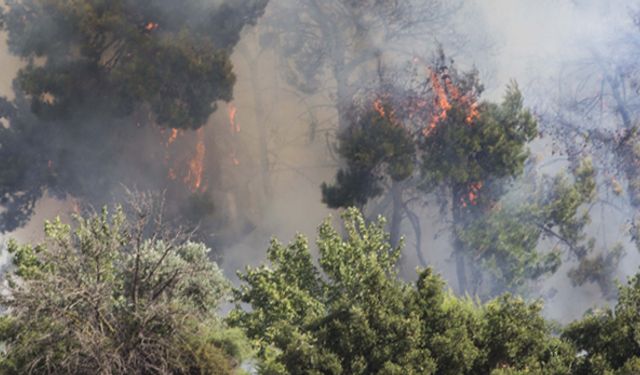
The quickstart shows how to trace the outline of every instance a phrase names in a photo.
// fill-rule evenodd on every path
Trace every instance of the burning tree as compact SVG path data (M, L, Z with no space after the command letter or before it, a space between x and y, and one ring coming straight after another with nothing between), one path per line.
M527 145L537 136L537 123L532 114L524 108L522 96L515 85L511 86L501 104L480 101L482 89L475 72L460 74L441 55L432 67L424 67L417 58L413 61L415 72L424 76L403 85L393 84L385 85L353 107L350 127L340 133L337 150L344 164L337 174L335 184L322 186L323 200L331 207L365 206L372 215L385 214L390 217L391 242L399 243L402 223L406 218L414 229L418 259L425 264L420 218L421 204L434 197L440 202L444 215L451 219L452 242L460 290L489 298L505 291L528 292L532 282L557 271L564 258L577 260L581 263L568 274L576 285L595 280L608 298L615 294L612 278L605 273L616 265L623 253L615 250L607 257L592 256L597 244L584 233L590 221L590 210L596 195L596 174L591 162L586 159L571 165L569 173L552 176L539 175L535 159L528 159ZM473 277L472 289L466 288L468 276Z
M167 161L165 145L173 142L178 135L178 130L199 129L216 109L216 101L230 101L235 78L229 58L244 26L253 24L265 8L267 0L245 0L215 4L194 0L177 3L172 1L91 1L24 0L8 2L2 17L11 51L23 59L25 64L15 81L16 101L3 101L0 115L9 123L0 129L0 152L3 161L12 164L0 171L0 193L4 208L2 230L10 230L23 224L31 214L34 204L46 190L54 196L64 198L70 195L95 204L103 203L120 183L144 189L170 186L173 180L184 180L188 190L201 190L203 186L204 133L186 134L194 150L184 163L187 167L176 168Z
M504 180L520 174L527 156L526 144L536 136L536 123L531 114L524 109L521 95L516 86L510 87L502 105L478 101L483 88L478 81L476 73L458 74L441 54L434 67L422 68L427 77L412 83L412 87L394 91L384 89L368 110L341 134L338 148L346 166L337 173L336 185L323 185L324 200L332 207L342 207L354 204L362 205L386 191L393 203L391 226L392 239L398 240L401 217L407 215L419 236L420 227L418 217L409 208L410 202L424 199L424 193L437 192L443 203L449 205L453 223L453 243L457 260L459 283L462 291L467 291L464 265L468 250L460 239L465 227L492 207L504 191L501 187ZM380 184L388 181L384 190Z
M445 38L453 35L451 19L461 5L461 1L430 0L426 1L348 0L334 0L324 1L312 0L292 1L273 1L262 38L263 45L277 48L281 55L284 75L287 82L304 95L323 93L329 94L338 116L338 128L343 129L349 125L348 112L356 94L377 82L379 64L386 51L410 51L416 41L425 41L425 36Z
M456 261L459 291L467 291L467 273L465 266L470 249L466 248L461 238L467 226L493 206L504 192L504 181L521 174L527 155L526 145L537 135L535 118L523 107L522 96L515 85L508 88L504 101L500 104L484 102L476 104L466 99L481 93L481 88L472 76L458 78L455 71L441 65L438 78L442 82L435 84L436 101L440 110L423 131L424 138L420 139L422 181L421 190L428 192L440 189L440 196L449 207L453 224L452 230L454 254ZM455 86L459 78L460 89Z

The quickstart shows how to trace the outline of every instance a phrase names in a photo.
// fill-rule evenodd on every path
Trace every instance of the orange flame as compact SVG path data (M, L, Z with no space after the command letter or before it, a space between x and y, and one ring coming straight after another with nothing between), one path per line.
M159 26L159 24L154 22L148 22L145 26L145 30L150 32L156 30Z
M470 92L462 95L459 88L453 83L451 77L444 73L441 78L434 70L429 69L430 80L432 85L435 96L434 100L435 109L430 122L427 127L423 130L423 135L427 137L433 132L439 123L447 119L447 113L452 107L451 101L456 101L469 110L465 119L466 124L472 125L474 120L479 116L479 107L474 93Z
M177 129L173 128L171 130L171 134L168 140L167 141L167 146L171 145L174 141L175 142L179 134Z
M477 205L477 201L479 192L482 188L483 187L483 183L482 182L472 183L471 185L469 193L469 201L473 206Z
M229 118L231 130L233 132L239 133L241 131L240 126L240 125L236 123L237 107L233 104L229 104L228 108Z
M424 135L428 137L441 121L446 120L447 116L447 112L451 109L451 105L444 87L442 85L439 78L433 70L430 70L430 78L433 89L435 94L435 99L434 97L436 111L433 115L431 121L426 129L423 130Z
M479 117L478 103L474 101L470 106L469 108L469 112L465 120L466 120L467 124L471 125L475 119Z
M197 131L197 137L196 152L193 158L189 162L189 166L187 175L184 180L185 184L189 185L190 189L195 192L201 187L202 182L202 178L204 167L204 159L206 151L204 140L204 132L202 128Z
M374 108L378 113L380 116L384 118L385 116L385 110L380 99L376 99L374 102Z

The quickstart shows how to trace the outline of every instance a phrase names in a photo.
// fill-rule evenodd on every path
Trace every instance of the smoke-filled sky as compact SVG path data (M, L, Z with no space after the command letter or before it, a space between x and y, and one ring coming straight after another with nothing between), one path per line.
M325 104L334 97L325 92L307 98L297 94L284 82L277 59L270 51L260 51L253 30L247 29L233 56L234 68L238 78L233 103L238 108L237 121L243 127L238 136L247 149L234 178L250 191L258 183L260 137L268 137L273 197L252 214L254 230L224 250L222 266L229 277L233 278L238 268L262 261L269 239L274 236L287 243L297 231L314 238L315 229L322 219L331 213L321 202L320 184L333 178L338 163L327 150L327 140L335 120L335 111ZM606 54L610 43L631 30L632 21L629 12L635 9L636 2L617 0L467 0L455 23L468 41L461 49L450 52L462 66L477 66L487 89L486 98L496 100L501 98L510 79L516 80L522 88L527 102L535 107L548 105L555 97L553 82L559 80L564 68L591 54L593 49ZM565 321L578 316L589 307L599 303L597 288L592 284L575 291L560 273L541 286L541 295L552 289L559 289L558 295L548 300L546 313L549 317ZM427 238L426 256L430 263L452 283L454 266L449 258L446 228L435 204L422 210L424 234ZM12 97L11 82L20 64L15 57L10 56L3 41L0 45L0 94ZM14 234L29 241L44 218L63 211L64 204L48 199L41 203L31 225ZM626 218L613 212L603 212L592 226L600 231L604 222L615 227L624 226ZM207 128L221 128L228 125L225 105L208 121ZM637 268L637 255L629 254L620 276L628 276ZM433 40L442 40L436 36L425 38L425 47L418 46L416 50L434 50ZM408 251L405 269L410 270L418 264L414 253ZM280 6L294 0L272 0L267 10ZM263 108L264 121L258 124L258 100ZM259 63L252 68L251 61L256 59ZM546 146L538 145L540 152L544 152ZM257 71L259 78L252 77ZM260 127L267 128L262 134Z
M481 61L476 61L487 74L486 81L493 97L512 79L517 80L525 89L539 80L556 78L560 65L571 62L581 57L589 54L589 48L603 49L624 30L628 31L632 20L628 12L633 9L634 2L618 0L606 1L578 0L478 0L473 3L481 10L480 14L484 21L485 31L493 44L487 54L491 56L487 66Z

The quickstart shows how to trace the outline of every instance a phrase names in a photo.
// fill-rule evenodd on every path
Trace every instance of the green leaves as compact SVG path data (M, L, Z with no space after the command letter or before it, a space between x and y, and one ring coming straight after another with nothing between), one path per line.
M422 154L421 169L424 177L423 188L430 190L442 184L449 186L467 186L471 184L500 178L517 176L521 173L527 154L526 146L537 134L535 118L523 107L522 96L516 86L510 86L504 100L500 105L485 102L478 106L478 116L471 124L467 120L469 115L466 107L454 102L451 110L447 111L447 116L420 144Z
M235 77L230 57L244 27L255 23L266 7L268 0L241 0L218 2L187 0L178 2L165 0L9 0L3 10L4 30L7 34L10 51L24 62L14 82L14 100L0 99L0 115L6 122L0 131L0 158L5 164L0 172L0 203L4 209L0 217L0 231L7 232L22 226L33 214L35 203L46 191L53 197L63 199L73 197L80 202L99 207L110 202L113 193L124 185L146 190L152 189L167 190L185 204L190 191L170 177L170 164L185 163L185 154L178 156L166 149L166 128L187 130L201 128L216 109L217 102L232 100Z
M353 122L350 127L342 132L339 137L338 154L346 161L347 166L339 170L336 177L336 183L332 185L322 184L323 202L332 208L354 206L363 206L369 200L381 194L384 190L381 184L386 178L395 181L402 181L408 178L413 174L415 167L415 144L409 131L390 115L382 115L372 107L364 109L352 108L357 113L352 114ZM360 118L359 111L363 112Z
M548 274L556 272L561 263L562 252L577 256L580 261L593 250L593 243L584 234L585 227L590 221L588 207L595 197L595 172L589 160L584 160L575 170L571 178L561 174L551 179L544 179L539 187L538 182L520 181L520 188L507 195L502 203L494 207L492 211L470 223L461 234L462 239L474 258L482 262L493 280L491 295L496 295L506 291L526 293L529 282ZM541 246L543 239L551 239L557 243L553 249L547 249ZM586 281L575 279L581 283Z
M637 274L625 286L621 286L619 292L619 300L614 310L608 309L594 311L587 315L581 320L572 323L563 331L563 337L574 344L576 349L582 353L578 359L575 374L607 373L624 374L633 373L638 367L638 357L640 357L640 299L640 280Z
M243 26L254 22L262 13L267 2L247 0L232 6L204 6L198 1L184 1L179 12L161 1L147 1L143 3L121 0L108 2L88 0L78 2L55 0L27 0L8 3L6 28L12 52L28 61L27 67L21 70L18 81L22 90L31 97L35 113L50 119L73 116L87 105L117 116L127 115L143 104L149 105L159 124L176 128L197 128L203 125L209 115L214 111L216 100L231 100L234 78L228 50L234 45ZM212 33L213 27L210 23L223 12L228 19L224 27L219 27ZM46 57L45 64L35 65L31 60L35 57ZM233 17L243 19L233 23Z
M7 374L32 373L94 373L97 367L114 374L141 373L191 373L200 371L231 374L233 367L230 354L241 355L238 336L224 338L225 327L217 316L218 305L230 288L218 267L207 258L208 249L204 245L181 240L150 228L156 217L149 212L129 217L119 207L112 216L106 211L85 217L76 216L73 227L57 219L45 225L45 241L36 247L11 243L9 247L15 269L10 275L11 281L0 302L8 312L0 323L0 336L7 348L0 358L0 371ZM217 336L202 334L214 330Z
M367 224L358 212L352 208L343 215L345 234L344 238L326 221L320 226L317 244L319 251L319 268L313 264L306 241L301 237L286 247L274 241L268 253L272 268L262 267L248 270L240 277L245 283L236 293L237 300L251 305L251 311L245 311L238 306L230 320L246 329L250 337L257 341L261 357L267 364L262 373L323 373L338 374L401 373L424 373L430 366L429 353L419 348L420 326L417 315L409 312L407 304L411 291L395 279L395 263L400 251L388 245L388 235L383 231L384 221Z
M538 373L567 373L574 354L566 343L551 337L549 327L540 315L541 305L528 303L507 295L482 306L468 299L460 299L444 290L444 282L429 269L421 271L415 288L397 279L395 264L399 250L389 245L382 220L367 224L357 210L349 209L343 215L343 231L337 231L328 220L320 226L317 243L319 256L317 266L312 262L306 241L300 237L286 247L274 241L268 252L270 267L250 268L240 276L244 283L236 292L236 302L249 304L246 308L238 305L231 316L231 322L245 329L258 348L260 374L486 374L497 369L534 370Z

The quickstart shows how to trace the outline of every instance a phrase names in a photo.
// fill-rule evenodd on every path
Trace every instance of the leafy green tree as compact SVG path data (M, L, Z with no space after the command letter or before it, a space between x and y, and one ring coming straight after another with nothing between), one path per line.
M599 224L602 233L616 233L621 237L628 237L640 247L638 232L640 221L637 209L640 205L640 135L638 131L638 122L640 98L637 94L640 71L638 63L639 50L636 42L640 24L637 9L625 10L629 15L620 19L631 22L620 22L620 30L606 37L606 41L585 46L578 61L563 70L561 75L550 80L541 87L540 104L540 128L549 143L553 144L552 158L576 163L585 156L591 158L597 171L597 192L593 206L608 216L619 218L615 220L602 220ZM607 295L615 295L615 288L608 275L614 271L625 250L616 244L607 244L605 239L604 252L585 259L573 274L575 279L596 281ZM619 220L631 222L628 233L620 230Z
M356 206L361 208L370 200L383 192L383 176L389 176L390 180L394 182L402 181L411 176L414 170L415 146L410 132L390 116L382 115L373 108L359 109L354 108L353 113L359 114L354 116L350 126L339 135L338 153L347 163L346 168L338 171L335 185L322 184L323 201L332 208Z
M457 268L458 285L460 292L468 291L466 264L471 249L466 248L462 239L463 232L470 223L488 207L494 204L502 193L504 180L513 178L521 174L528 154L526 146L537 135L536 122L531 113L524 108L522 95L515 85L508 88L504 101L500 104L484 102L479 104L475 110L464 102L452 103L450 109L446 111L446 117L436 123L420 141L422 159L423 189L428 192L443 188L446 192L444 198L450 209L453 226L453 245ZM470 111L478 111L473 118ZM479 91L477 85L473 84L476 88L471 90Z
M481 307L468 299L459 299L444 289L444 283L428 269L421 272L416 287L399 281L395 267L400 249L391 246L382 220L368 224L355 209L349 209L343 214L345 233L343 238L326 220L319 228L318 248L319 252L318 267L312 260L306 239L300 236L286 247L274 240L268 252L270 267L249 268L240 276L244 284L235 291L238 306L229 319L232 323L243 328L258 348L260 374L472 374L503 373L507 369L524 372L568 374L573 358L572 346L551 335L550 327L540 315L541 304L529 304L518 298L504 296ZM239 304L249 304L246 310Z
M428 349L435 359L436 363L436 373L443 374L463 374L470 373L480 360L482 353L477 344L480 342L480 330L482 326L482 313L471 300L456 297L451 293L445 292L445 282L428 268L420 273L413 298L413 310L419 314L421 320L423 332L423 341L421 345Z
M542 305L538 303L528 304L518 297L503 295L484 306L484 318L481 337L482 360L475 370L476 374L570 374L575 358L575 353L572 347L565 342L551 335L550 325L541 316Z
M416 148L413 134L398 121L390 112L386 112L390 107L378 102L377 110L366 101L367 107L354 106L348 118L351 125L339 134L337 153L347 164L337 172L335 184L329 185L325 183L321 185L323 201L329 207L334 208L355 206L363 209L369 201L383 194L390 196L391 203L390 216L390 226L391 244L395 246L399 245L402 217L402 213L408 210L405 203L404 191L409 185L407 181L413 174L415 168ZM420 249L417 254L421 255Z
M485 213L502 196L504 181L521 175L528 154L525 146L537 136L536 122L530 112L524 108L522 95L515 85L508 88L504 101L500 104L478 101L483 89L475 72L459 74L441 53L426 78L421 78L403 88L383 87L377 99L353 116L349 128L343 130L339 138L338 151L346 166L338 171L335 185L322 185L324 201L331 207L344 207L355 204L361 206L379 195L389 195L393 205L391 225L393 240L399 239L399 229L403 214L409 218L418 237L420 230L419 217L409 209L409 201L425 201L425 193L436 192L444 205L449 207L453 224L453 245L457 262L459 287L462 292L468 291L465 264L470 254L461 238L466 226Z
M640 368L640 277L637 275L631 278L626 286L621 286L619 292L619 299L614 309L595 310L588 314L581 320L571 323L563 332L563 337L573 343L580 354L575 374L627 374L636 373Z
M0 339L4 344L4 350L0 356L0 372L7 374L40 374L63 373L86 374L190 374L201 373L232 374L246 348L237 332L228 330L218 316L216 311L229 286L218 267L207 259L208 250L204 245L190 242L181 235L171 235L156 224L161 221L156 206L145 203L139 205L128 214L119 206L111 215L104 209L102 213L76 218L74 227L64 224L58 219L45 224L46 240L36 246L8 243L13 265L8 276L8 286L2 296L2 307L7 310L0 319Z
M338 232L326 221L320 226L318 243L320 270L313 264L306 239L300 236L291 244L286 246L274 241L268 251L268 256L273 268L261 267L249 270L240 277L246 284L236 291L237 301L250 304L252 311L245 311L238 307L231 318L234 323L244 328L249 336L258 342L260 357L263 361L261 372L267 374L369 374L431 373L434 365L428 351L420 348L421 328L419 317L406 307L412 291L396 279L394 266L400 250L390 246L382 221L368 225L355 210L349 210L344 216L347 239L343 240Z
M590 221L588 206L595 198L595 173L590 160L585 160L573 171L573 179L561 174L552 178L548 177L539 178L535 172L535 165L518 183L518 188L506 196L487 214L470 224L462 234L462 239L466 247L473 250L471 257L482 262L489 273L489 295L496 295L506 291L517 292L526 294L528 283L541 277L546 274L555 272L561 264L563 255L568 254L581 261L587 261L587 255L592 253L595 243L584 234L585 227ZM544 240L552 240L557 244L551 251L541 245ZM585 280L576 280L579 285Z

